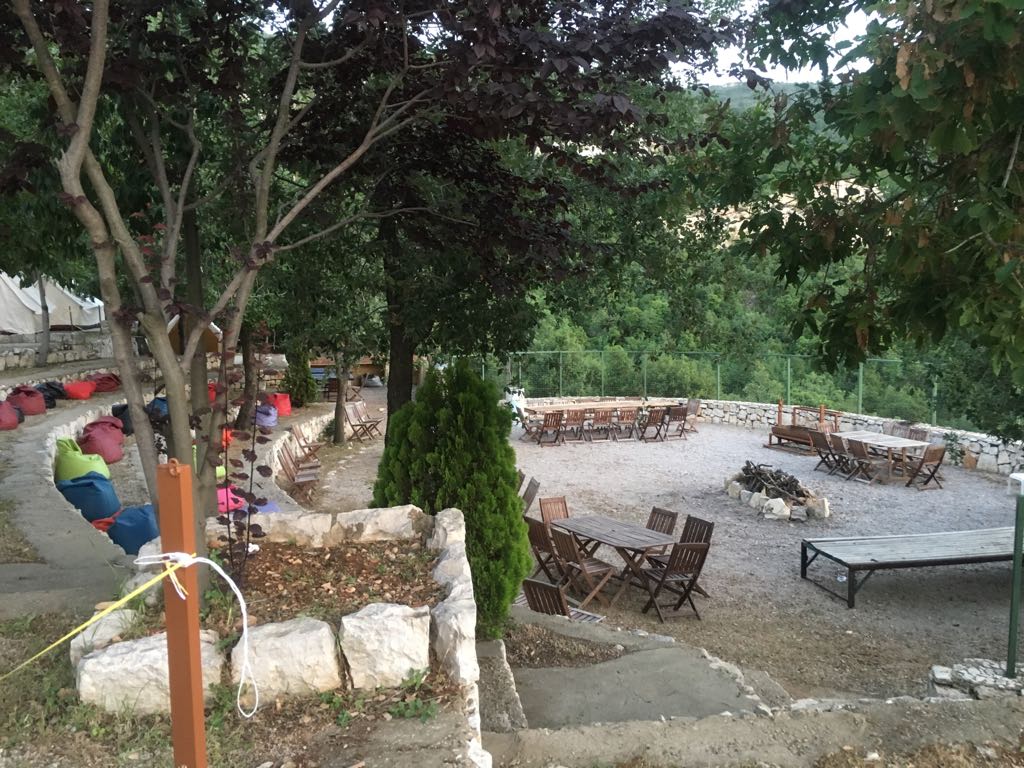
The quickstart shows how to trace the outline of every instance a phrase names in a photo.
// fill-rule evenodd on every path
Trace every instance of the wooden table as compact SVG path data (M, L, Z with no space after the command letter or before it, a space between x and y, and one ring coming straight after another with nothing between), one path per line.
M854 431L836 432L832 434L844 439L858 441L872 447L886 451L888 470L888 476L891 480L894 460L894 452L899 451L901 455L901 463L906 466L907 450L913 448L926 448L931 444L927 442L863 430Z
M683 405L685 401L661 398L644 400L638 399L632 399L597 401L570 402L551 404L525 406L524 410L528 413L541 415L552 412L574 410L615 410L627 408L664 407Z
M655 550L659 551L676 543L675 535L659 533L637 524L623 521L602 515L590 515L556 520L550 524L573 534L581 543L588 555L592 555L599 545L605 545L613 547L626 564L621 575L623 584L611 600L613 605L629 583L629 577L634 575L643 582L642 566L648 554Z

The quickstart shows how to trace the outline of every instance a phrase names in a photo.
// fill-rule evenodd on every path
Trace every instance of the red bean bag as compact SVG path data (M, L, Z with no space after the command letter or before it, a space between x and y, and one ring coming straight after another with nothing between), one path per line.
M104 417L88 424L83 428L82 439L92 436L108 435L102 438L103 440L111 439L117 442L118 445L123 445L124 437L122 430L110 421L106 420L111 417ZM82 440L79 440L80 445Z
M40 415L45 413L46 409L45 400L41 392L32 387L26 386L17 386L7 398L10 404L21 409L25 415Z
M87 380L72 382L63 385L69 399L76 400L86 400L91 398L92 394L96 391L97 385L92 381Z
M103 416L86 425L85 430L88 430L95 425L106 425L115 429L123 432L124 425L121 419L112 415L107 416Z
M0 431L5 431L16 430L19 424L18 413L13 405L5 400L0 402Z
M93 454L101 456L108 465L119 461L124 457L123 444L124 436L119 430L107 425L101 425L100 427L86 432L77 442L84 454Z
M96 383L96 391L102 393L115 391L121 386L121 381L118 375L111 373L98 373L86 377L86 380Z
M290 416L292 411L289 393L270 393L265 396L265 402L277 409L278 415L280 417Z
M217 385L211 381L208 385L208 399L210 403L214 403L217 398Z

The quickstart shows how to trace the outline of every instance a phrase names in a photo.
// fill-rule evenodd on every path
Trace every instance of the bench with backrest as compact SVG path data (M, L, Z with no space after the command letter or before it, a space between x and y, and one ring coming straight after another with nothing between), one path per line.
M846 600L849 608L854 608L856 594L876 570L880 570L1010 561L1013 555L1013 527L963 531L883 536L815 539L804 539L801 544L801 576L825 591ZM808 579L807 568L821 556L846 569L846 595L841 594L818 582Z

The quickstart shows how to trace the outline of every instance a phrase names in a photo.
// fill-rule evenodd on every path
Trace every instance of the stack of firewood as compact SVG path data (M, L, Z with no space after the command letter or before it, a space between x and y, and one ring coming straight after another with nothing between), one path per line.
M748 460L736 478L740 485L747 490L755 493L760 492L771 498L778 498L797 504L803 504L810 497L814 495L810 490L803 486L797 478L780 470L773 469L770 465L762 464L756 464Z

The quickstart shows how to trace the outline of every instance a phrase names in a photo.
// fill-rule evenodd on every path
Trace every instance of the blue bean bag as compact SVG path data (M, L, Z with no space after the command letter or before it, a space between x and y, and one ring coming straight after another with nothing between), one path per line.
M112 517L116 515L121 505L111 480L96 472L90 472L80 477L59 482L55 485L68 502L75 506L89 522Z
M143 506L127 507L114 519L113 524L106 530L109 537L128 554L136 556L143 545L159 536L159 530L154 509L150 503Z

